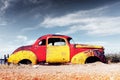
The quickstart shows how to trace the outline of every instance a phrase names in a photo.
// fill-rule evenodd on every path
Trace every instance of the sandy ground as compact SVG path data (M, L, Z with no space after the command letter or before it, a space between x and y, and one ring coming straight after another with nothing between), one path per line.
M96 63L80 65L36 65L32 66L28 65L27 66L23 65L19 66L15 65L6 66L8 65L0 65L0 80L120 80L120 63L114 64L104 64L100 62L96 62Z

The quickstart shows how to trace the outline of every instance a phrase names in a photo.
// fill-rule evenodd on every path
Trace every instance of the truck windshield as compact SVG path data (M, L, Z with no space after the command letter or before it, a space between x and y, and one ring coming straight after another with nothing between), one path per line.
M74 44L74 40L72 38L68 38L68 41L70 44Z

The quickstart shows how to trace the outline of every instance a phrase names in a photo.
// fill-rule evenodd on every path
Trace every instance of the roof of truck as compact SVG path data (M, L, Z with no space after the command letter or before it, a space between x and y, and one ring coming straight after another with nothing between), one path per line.
M70 37L65 35L55 34L46 34L48 35L44 35L39 38L45 38L46 40L47 37L58 36L65 38L72 38Z

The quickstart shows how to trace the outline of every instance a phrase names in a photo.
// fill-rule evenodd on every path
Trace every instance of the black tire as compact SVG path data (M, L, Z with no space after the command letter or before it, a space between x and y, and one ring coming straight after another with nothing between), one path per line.
M20 65L21 64L29 65L27 64L31 64L33 63L29 60L27 59L23 59L25 60L21 60L18 64Z
M85 62L86 64L89 63L93 63L101 60L97 57L93 56L90 57L88 57Z

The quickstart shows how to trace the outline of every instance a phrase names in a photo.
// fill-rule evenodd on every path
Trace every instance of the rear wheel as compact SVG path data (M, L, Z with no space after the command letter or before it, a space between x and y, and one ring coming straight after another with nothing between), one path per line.
M32 64L32 62L30 60L26 59L22 60L17 64L24 64L29 65L27 64Z
M97 57L93 56L89 57L88 57L85 62L86 63L93 63L101 60Z

